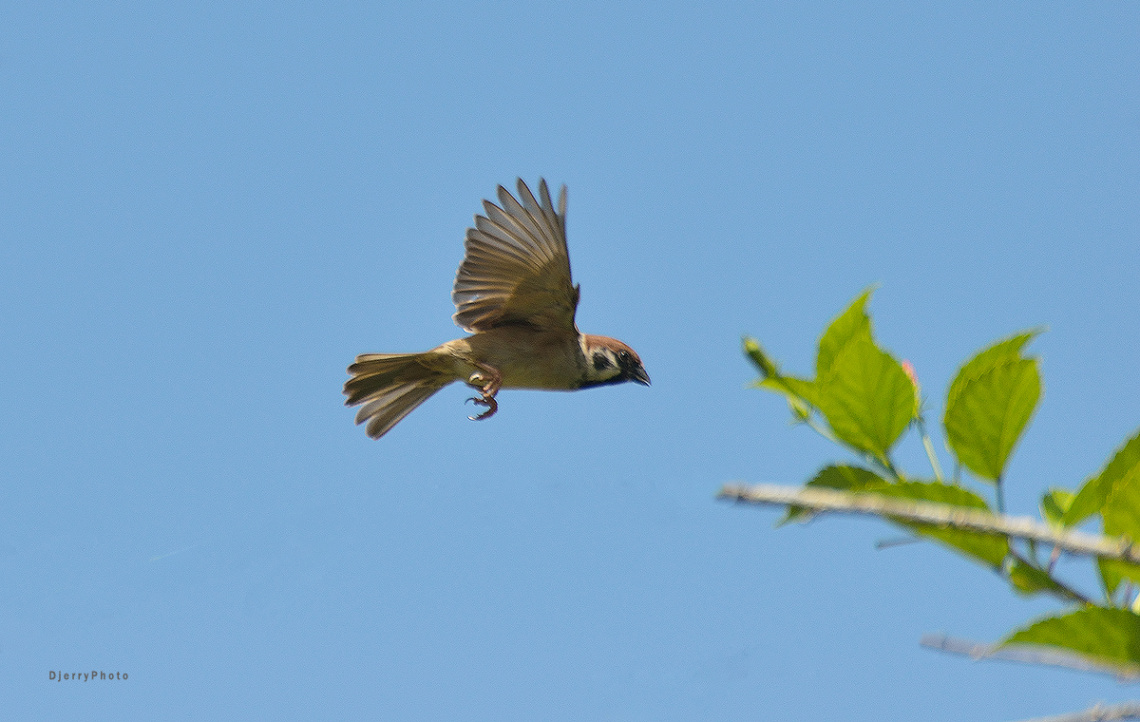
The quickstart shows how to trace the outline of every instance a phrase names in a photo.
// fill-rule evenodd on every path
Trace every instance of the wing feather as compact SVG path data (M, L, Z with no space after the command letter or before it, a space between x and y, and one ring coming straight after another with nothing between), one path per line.
M476 215L474 227L467 230L464 259L459 268L452 295L457 309L454 318L459 326L471 333L510 324L524 324L550 329L575 330L574 318L579 292L572 282L565 234L566 188L561 188L559 207L555 209L545 180L540 180L538 199L520 178L517 184L518 200L500 185L498 191L499 205L484 200L484 215Z

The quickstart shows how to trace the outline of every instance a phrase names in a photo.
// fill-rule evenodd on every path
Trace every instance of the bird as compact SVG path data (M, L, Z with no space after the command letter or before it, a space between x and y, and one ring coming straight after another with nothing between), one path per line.
M610 337L580 333L575 318L581 288L572 281L566 238L567 188L562 185L556 211L545 179L540 179L537 198L521 178L517 180L517 198L500 184L497 189L498 205L486 199L465 236L465 255L458 269L452 292L455 324L471 335L447 342L423 353L361 353L347 369L351 377L344 385L347 406L360 406L355 419L371 438L379 439L433 394L458 380L477 390L479 395L466 400L486 409L469 419L486 420L498 411L497 393L502 389L574 390L631 382L648 386L651 381L638 354L629 345Z

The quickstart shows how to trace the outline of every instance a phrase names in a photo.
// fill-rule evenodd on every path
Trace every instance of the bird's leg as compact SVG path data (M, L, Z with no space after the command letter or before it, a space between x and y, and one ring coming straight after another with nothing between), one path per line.
M487 406L487 410L475 416L469 416L470 420L483 420L492 416L497 412L498 405L495 396L502 386L502 376L496 368L485 364L477 363L478 371L472 373L466 383L481 390L481 397L473 397L467 400L478 405Z

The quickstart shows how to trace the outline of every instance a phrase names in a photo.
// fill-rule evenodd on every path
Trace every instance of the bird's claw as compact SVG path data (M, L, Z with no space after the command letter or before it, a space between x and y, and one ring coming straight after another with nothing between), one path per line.
M477 364L479 370L472 373L466 382L480 391L481 396L469 398L468 401L480 406L486 406L487 410L475 416L468 416L472 420L483 420L492 416L497 412L498 406L495 396L501 387L502 379L500 372L493 367L483 364Z
M481 397L471 397L466 401L482 406L488 406L487 410L475 416L469 416L468 419L477 421L486 419L494 415L497 411L498 405L494 396L485 394Z

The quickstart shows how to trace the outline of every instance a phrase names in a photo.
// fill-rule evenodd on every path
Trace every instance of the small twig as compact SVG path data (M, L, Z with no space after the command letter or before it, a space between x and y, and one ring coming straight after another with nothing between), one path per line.
M1120 666L1093 661L1086 657L1057 649L1026 645L1006 646L982 643L940 635L926 635L920 641L920 645L927 648L970 657L975 660L994 659L1031 664L1060 667L1085 672L1111 675L1119 681L1133 683L1140 681L1140 668L1133 666Z
M1049 544L1069 553L1140 564L1140 550L1127 539L1113 538L1073 530L1057 529L1027 517L1000 516L986 511L930 502L899 499L872 493L853 493L820 488L805 488L761 484L757 485L725 485L718 494L718 498L744 503L801 507L819 513L849 513L892 517L908 521L991 533Z
M1110 705L1098 704L1085 711L1069 714L1024 720L1021 722L1108 722L1120 720L1133 720L1140 719L1140 702L1127 702L1122 704Z
M917 543L921 543L923 539L911 536L912 537L900 537L889 539L884 539L880 540L875 543L875 549L880 550Z

